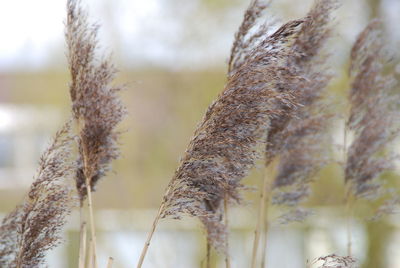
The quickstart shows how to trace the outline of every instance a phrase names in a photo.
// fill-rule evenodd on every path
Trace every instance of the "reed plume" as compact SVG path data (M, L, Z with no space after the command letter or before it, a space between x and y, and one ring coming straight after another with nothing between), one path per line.
M393 168L395 156L391 146L394 140L399 134L399 115L398 105L400 101L400 95L393 90L398 83L391 71L387 72L386 68L389 60L386 54L382 26L380 20L373 20L358 37L351 51L351 59L350 76L352 80L352 87L349 97L351 106L349 118L347 124L348 129L354 132L354 139L349 148L345 170L345 181L349 186L353 195L357 198L375 199L384 193L380 176L383 172Z
M110 170L111 161L119 157L118 138L120 133L115 129L127 113L118 95L122 87L118 85L111 85L117 71L108 56L99 55L99 42L97 37L99 25L88 23L88 14L82 9L80 0L67 0L67 17L65 38L67 45L67 55L71 80L69 88L72 105L72 113L78 129L78 144L79 154L75 179L81 206L81 221L83 221L83 202L88 196L88 204L92 239L93 243L93 256L94 266L97 267L96 252L96 239L93 207L91 194L99 180ZM81 228L84 228L84 222L81 222ZM82 265L84 256L80 256ZM85 252L85 249L81 248L80 252ZM83 240L81 246L85 245Z
M281 215L281 221L285 223L293 221L302 221L311 212L297 206L309 196L310 192L310 183L317 172L330 161L329 152L329 146L331 143L331 138L328 132L333 116L329 112L324 109L323 104L314 104L314 109L310 109L311 111L300 110L300 116L290 122L284 132L290 133L289 137L285 141L278 165L277 172L273 186L275 191L272 197L272 204L288 206L291 210L288 213Z
M256 0L252 0L249 6L245 12L242 22L238 30L235 34L234 41L232 45L228 65L228 75L232 74L236 70L244 63L248 60L254 49L258 46L260 41L264 38L272 23L267 23L265 20L262 24L260 21L264 14L266 9L270 6L271 1Z
M275 21L267 20L262 21L266 10L270 5L271 1L252 0L244 14L242 22L238 30L235 34L234 41L232 45L228 66L228 78L244 64L248 61L250 57L255 57L256 54L260 55L264 51L272 48L267 46L265 47L259 46L262 41L271 29ZM229 228L228 211L229 202L225 196L224 205L224 220L225 224L224 228L227 230ZM222 239L226 241L226 266L230 268L229 244L228 237ZM213 225L209 225L206 229L211 231L213 229ZM229 235L225 232L223 232L225 236Z
M142 265L151 237L160 218L169 217L179 218L183 214L198 217L203 223L207 231L209 243L219 250L225 252L226 229L222 220L224 198L238 202L240 198L239 190L244 187L240 182L263 154L261 149L265 144L266 136L268 132L270 119L281 111L273 110L277 102L287 105L295 105L290 94L279 94L275 89L280 79L295 80L301 79L283 64L289 52L288 48L304 20L295 20L284 25L273 34L264 38L257 49L253 51L254 57L249 57L249 61L242 65L234 74L229 77L226 87L214 103L210 105L202 121L195 132L180 163L168 187L159 211L139 261L138 268Z
M264 176L260 199L257 224L255 234L251 267L255 267L262 225L264 225L262 257L262 263L265 263L266 241L268 226L268 213L267 209L273 191L272 204L285 204L294 207L309 195L309 183L313 175L326 163L325 150L326 143L319 143L326 140L326 130L329 125L328 120L331 116L327 114L322 101L323 96L331 77L326 66L327 54L323 51L331 33L331 13L337 6L337 0L317 0L307 16L291 48L291 52L285 64L305 78L297 83L292 84L288 81L282 80L278 88L281 92L292 92L299 106L297 110L287 106L281 106L277 108L283 111L280 116L272 118L270 130L268 134L265 153L265 166L268 167L274 159L280 156L277 178L272 178L267 171ZM280 221L285 222L303 220L310 212L302 208L295 208L282 216Z
M295 52L289 59L288 64L299 71L305 79L294 85L293 89L297 94L297 102L302 105L295 111L289 112L271 122L272 129L268 138L266 153L266 164L268 165L276 156L280 156L277 173L273 183L274 193L272 199L272 204L286 205L293 208L291 212L283 215L281 219L285 223L293 220L301 221L310 213L302 208L294 208L310 194L310 183L314 175L329 162L329 150L330 136L328 131L334 115L328 110L329 104L324 99L327 95L327 86L331 78L330 70L327 66L328 54L325 49L331 33L332 12L338 5L337 0L317 0L308 14L307 18L292 48Z
M287 60L287 64L292 68L297 70L306 79L289 87L282 87L281 90L288 89L296 93L297 101L306 111L315 102L321 98L326 87L331 77L326 65L328 56L324 50L331 33L331 28L332 12L338 5L336 0L317 0L307 16L301 30L292 47L292 51L291 55ZM266 151L266 165L270 164L274 158L280 154L285 143L290 134L284 132L287 126L292 119L295 121L300 111L289 110L281 116L274 118L271 122L271 129L268 136ZM286 83L283 80L282 84Z
M375 19L371 21L365 29L361 32L352 48L350 60L351 64L349 72L352 81L351 90L349 95L350 109L349 117L345 127L345 134L348 130L354 132L354 139L346 153L345 164L345 182L347 187L346 200L347 211L348 255L351 255L352 244L351 240L350 219L353 201L360 198L372 200L381 197L391 191L382 187L381 174L394 168L394 161L397 156L392 148L393 141L400 133L398 104L400 100L400 95L393 90L398 83L392 71L388 68L389 58L386 54L382 25L380 21ZM392 210L391 206L397 206L398 198L393 195L391 201L388 197L383 205L375 214L375 219Z
M222 202L226 193L230 200L240 201L239 189L244 188L240 182L254 165L255 161L262 157L261 146L265 144L266 136L268 132L270 119L281 111L273 110L276 103L283 103L287 105L295 105L290 95L279 94L274 90L280 79L289 79L297 80L301 79L282 64L287 56L287 47L297 33L303 20L296 20L283 25L279 30L261 42L260 46L264 53L256 56L240 67L229 79L225 89L210 107L194 135L169 186L164 201L165 207L162 212L162 217L186 214L199 217L208 231L209 242L217 249L224 249L225 227L218 212L223 209ZM275 48L271 50L265 50L266 47L272 46L276 44Z
M68 123L56 134L52 143L39 159L39 166L36 175L27 195L22 204L4 218L0 230L0 267L38 267L44 264L46 252L57 246L61 241L60 232L66 221L66 217L70 214L74 202L71 188L65 180L71 176L76 167L70 156L71 143L73 138L70 134L70 124Z
M119 157L118 139L119 133L116 128L123 118L126 112L118 94L122 87L118 85L111 85L117 71L111 61L109 56L98 55L99 43L97 36L99 25L88 23L88 14L82 9L80 0L68 0L67 7L68 12L65 35L68 51L67 55L71 77L70 90L73 116L78 126L79 135L79 152L78 169L76 175L76 183L81 203L87 196L86 178L93 192L100 178L104 176L110 168L111 161Z
M282 188L292 185L298 185L291 194L278 192L273 202L280 204L295 205L307 195L308 189L307 184L315 173L328 161L326 147L330 137L326 132L332 117L328 108L329 104L324 99L327 95L327 86L331 78L330 70L327 65L329 57L326 46L331 34L332 20L332 13L338 5L337 0L317 0L309 12L300 32L294 43L292 57L288 57L288 65L297 70L305 79L293 85L292 90L296 92L297 101L301 106L296 110L275 119L271 124L273 130L268 137L266 156L266 163L269 164L275 157L279 155L278 173L274 182L274 188Z

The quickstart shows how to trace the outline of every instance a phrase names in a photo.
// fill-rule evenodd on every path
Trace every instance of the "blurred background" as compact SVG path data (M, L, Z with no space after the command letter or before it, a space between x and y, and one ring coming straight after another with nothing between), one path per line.
M209 104L223 88L226 80L226 64L234 34L250 0L84 0L92 20L101 23L100 36L102 48L113 53L113 58L120 71L117 82L128 84L122 95L130 113L120 128L126 131L122 138L122 158L114 162L114 172L100 182L94 197L99 245L100 265L105 267L109 255L115 259L115 267L132 267L136 262L165 189L196 126ZM0 32L2 39L0 43L0 218L20 203L33 178L39 157L51 137L69 116L70 108L64 38L65 0L0 0ZM306 261L333 253L346 255L346 235L344 213L344 196L343 175L338 165L330 165L323 170L313 188L312 198L307 205L315 208L315 214L305 222L282 226L273 220L267 248L268 267L292 268L305 267ZM343 101L348 89L347 72L349 50L357 35L373 17L381 16L384 20L395 59L400 42L400 0L343 0L342 6L336 13L336 29L331 45L333 55L331 62L336 77L331 85L332 93ZM200 267L205 257L205 238L200 224L191 218L182 221L162 220L152 242L144 267ZM400 217L391 215L376 223L363 220L373 209L367 204L361 204L352 222L353 229L354 253L362 268L400 267ZM233 267L249 267L255 225L258 191L246 193L249 203L233 209L231 215L232 229L230 241ZM65 243L49 255L50 267L77 267L79 218L74 212L66 228ZM304 16L312 4L312 0L275 0L268 15L283 22ZM246 184L258 187L262 181L262 166L245 179ZM397 173L384 174L396 186ZM223 258L213 256L216 267L223 267ZM280 213L272 208L271 219Z

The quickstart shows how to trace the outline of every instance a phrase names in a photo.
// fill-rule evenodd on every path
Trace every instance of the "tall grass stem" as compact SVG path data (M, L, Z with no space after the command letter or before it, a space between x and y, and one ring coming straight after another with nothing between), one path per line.
M263 180L263 184L262 191L260 195L260 201L258 213L258 219L256 228L255 232L255 236L253 245L253 249L251 263L251 268L255 268L256 267L257 259L258 248L259 246L262 228L264 222L269 220L268 219L268 213L267 208L268 200L270 195L271 187L271 181L270 176L267 176L266 170L264 176ZM267 232L267 229L263 231Z
M93 257L94 267L97 268L97 257L96 240L95 223L93 209L92 197L91 192L91 188L90 183L88 177L86 177L86 183L88 198L88 204L90 224L92 242L93 246L92 247L93 253Z
M348 185L345 198L346 208L346 223L347 243L347 255L351 257L352 250L351 229L351 200L351 190L349 184ZM344 168L347 162L347 124L345 120L344 125L343 148L343 158Z
M229 196L225 195L224 202L224 207L225 219L224 217L225 223L225 227L226 225L227 230L229 230L229 222L228 205L228 197ZM231 266L230 260L229 247L229 237L227 237L226 240L226 249L225 260L226 268L230 268Z
M112 268L114 259L111 257L109 257L107 265L107 268Z
M79 254L79 268L85 268L86 247L87 233L86 223L83 219L83 206L81 206L80 209L80 222L81 220L80 229L80 235Z
M207 239L206 258L206 268L211 268L211 246L208 240L209 239Z
M262 237L261 244L262 242L261 249L261 267L264 268L266 267L266 257L267 251L266 253L267 247L268 234L269 226L269 222L267 213L266 213L263 219L263 226L264 226L262 234L263 235ZM265 200L265 202L268 202L268 200ZM266 174L263 176L267 176Z
M137 268L141 268L143 264L145 258L152 238L162 214L165 204L165 202L163 201L157 213L157 215L153 222L152 227L149 233L143 248L138 263Z
M88 261L88 265L87 267L89 268L93 268L93 257L94 255L93 240L90 240L89 243Z

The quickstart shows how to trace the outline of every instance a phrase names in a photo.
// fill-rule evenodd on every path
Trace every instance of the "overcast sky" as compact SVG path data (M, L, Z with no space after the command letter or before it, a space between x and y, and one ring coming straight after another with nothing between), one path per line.
M157 66L175 69L188 68L199 68L223 65L228 55L234 32L239 24L248 1L244 0L232 0L231 6L217 7L204 5L201 0L85 0L82 2L89 7L90 17L102 25L100 36L104 48L112 51L118 64L129 67ZM0 0L0 72L22 69L38 69L59 67L64 68L65 64L63 35L65 14L65 0ZM369 12L364 0L346 0L338 14L339 32L336 37L340 41L339 48L354 40L355 35L365 26ZM303 16L311 4L311 0L301 1L302 5L292 5L299 0L275 0L273 13L277 18ZM400 37L400 0L383 0L383 9L394 36Z

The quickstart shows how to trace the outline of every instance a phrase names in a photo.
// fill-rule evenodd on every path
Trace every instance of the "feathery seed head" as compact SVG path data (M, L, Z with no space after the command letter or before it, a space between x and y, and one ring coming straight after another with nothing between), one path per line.
M165 206L161 217L171 216L176 218L183 214L199 217L207 229L209 242L217 249L225 252L225 245L226 229L222 221L223 206L221 204L225 197L238 202L240 198L239 190L243 188L241 181L253 166L256 160L262 157L262 148L265 144L266 136L268 132L270 119L278 112L273 109L278 104L294 105L289 94L280 94L275 90L279 79L300 79L284 64L288 52L289 44L300 28L302 20L298 20L287 23L274 34L266 38L254 52L252 57L235 72L229 79L225 89L209 108L202 122L198 127L182 159L179 167L170 183L164 199ZM274 44L270 50L270 43Z
M115 130L127 112L118 95L122 87L111 85L117 71L111 62L109 56L98 58L98 45L97 35L99 26L89 24L87 14L81 7L80 0L69 0L67 5L68 13L66 28L66 38L68 50L68 59L71 76L70 91L72 106L72 111L80 132L78 140L80 156L78 162L78 169L76 175L76 182L81 201L85 200L87 192L84 178L89 178L92 191L100 178L106 174L110 167L110 162L119 157L119 150L117 143L119 132Z
M294 92L294 100L299 104L297 110L290 107L280 107L284 112L279 116L271 120L271 128L267 138L266 155L266 165L270 164L275 157L279 156L278 172L274 182L273 204L294 207L309 196L310 192L309 185L317 172L329 162L329 147L330 141L329 129L334 115L328 111L327 106L323 98L331 77L327 68L327 56L322 50L325 46L331 31L330 23L331 19L331 13L338 3L334 0L318 0L306 18L304 23L291 48L291 53L287 60L287 65L305 78L298 83L289 83L283 80L281 90L285 92L289 90ZM309 212L305 213L305 209L299 208L291 208L291 212L285 214L281 217L285 223L291 220L302 220Z
M59 244L61 238L59 233L66 221L66 217L70 213L74 203L72 196L72 192L65 179L68 178L76 167L70 157L70 146L73 139L70 134L70 124L68 123L57 133L52 143L40 158L38 171L26 197L23 203L3 219L2 225L0 227L0 267L38 267L44 263L45 253Z
M355 137L348 151L345 173L346 182L350 184L353 193L356 197L375 198L380 195L381 184L378 180L380 174L387 170L392 169L395 156L390 146L395 138L399 136L399 119L400 113L397 106L400 101L400 95L393 90L398 82L392 73L384 74L388 58L385 54L385 49L381 21L373 20L359 36L352 49L350 74L353 81L349 98L351 106L350 115L347 124L348 128L354 132Z

